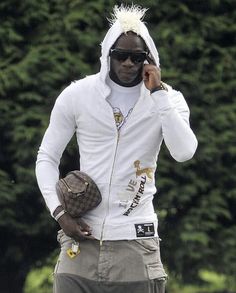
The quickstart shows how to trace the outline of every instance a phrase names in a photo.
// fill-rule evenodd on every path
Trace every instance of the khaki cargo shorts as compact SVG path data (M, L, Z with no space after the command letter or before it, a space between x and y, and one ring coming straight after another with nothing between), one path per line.
M134 293L165 293L165 284L167 276L165 272L160 258L159 239L154 238L131 240L107 241L103 241L101 246L99 241L95 240L87 240L79 242L79 252L76 256L72 257L68 254L68 249L72 247L73 239L67 237L61 229L58 233L58 240L61 247L61 251L54 272L54 284L53 293Z

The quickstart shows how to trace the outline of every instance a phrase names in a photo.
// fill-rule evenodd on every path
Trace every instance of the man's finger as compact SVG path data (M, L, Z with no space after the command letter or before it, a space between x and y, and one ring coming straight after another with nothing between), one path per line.
M81 218L77 219L76 218L77 225L78 223L81 228L82 229L80 230L91 231L91 227L84 222Z
M77 230L76 236L75 234L72 238L77 241L89 240L93 240L95 239L91 234L91 233L87 231L83 231L79 230L78 232Z
M95 240L95 238L91 235L89 236L84 236L84 239L87 240Z

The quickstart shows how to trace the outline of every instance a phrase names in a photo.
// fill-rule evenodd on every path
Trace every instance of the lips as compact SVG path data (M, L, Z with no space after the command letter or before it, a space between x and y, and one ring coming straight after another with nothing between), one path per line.
M120 71L121 76L122 75L129 76L133 76L137 73L136 72L132 71Z
M127 68L124 68L120 70L121 73L134 74L138 71L136 70L134 70L130 68L125 69Z

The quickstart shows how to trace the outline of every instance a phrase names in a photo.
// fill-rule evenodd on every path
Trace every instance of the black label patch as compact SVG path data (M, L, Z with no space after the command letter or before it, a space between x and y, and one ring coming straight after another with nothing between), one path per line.
M147 223L143 224L135 224L136 234L137 237L150 237L155 235L154 227L154 223Z

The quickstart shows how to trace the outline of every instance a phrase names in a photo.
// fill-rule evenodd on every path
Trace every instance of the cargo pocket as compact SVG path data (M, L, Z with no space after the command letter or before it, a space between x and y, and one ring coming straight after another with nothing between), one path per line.
M162 264L158 263L152 263L154 264L149 264L145 267L147 267L147 271L148 277L154 286L153 289L153 293L165 293L165 287L167 278L167 274L166 274Z
M162 264L158 263L154 263L152 264L148 264L146 265L148 277L150 280L154 280L155 279L159 281L166 281L167 277L167 274L166 274Z

